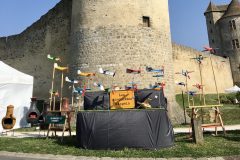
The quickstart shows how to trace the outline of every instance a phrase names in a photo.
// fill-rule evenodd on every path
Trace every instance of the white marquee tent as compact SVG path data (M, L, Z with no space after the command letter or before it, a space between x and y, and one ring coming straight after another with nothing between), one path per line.
M2 121L3 117L5 117L8 105L13 105L14 107L14 112L13 116L17 117L16 118L16 123L14 127L14 128L18 128L23 127L28 125L26 121L26 117L25 116L30 106L31 99L33 90L33 77L29 75L23 73L7 65L1 61L0 62L0 133L4 131L2 127Z
M239 87L235 85L235 86L232 87L224 90L226 91L224 92L229 93L235 93L240 92L240 88Z

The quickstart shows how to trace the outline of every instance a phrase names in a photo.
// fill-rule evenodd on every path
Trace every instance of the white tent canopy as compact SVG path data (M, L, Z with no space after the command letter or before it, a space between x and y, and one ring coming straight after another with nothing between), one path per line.
M16 117L16 123L14 127L14 128L18 128L22 127L27 126L26 118L25 116L30 106L30 98L32 97L33 85L33 77L29 75L23 73L7 65L1 61L0 62L0 132L4 131L1 124L3 118L5 117L8 105L13 105L14 107L14 112L13 116Z
M235 85L235 86L232 87L224 90L226 91L224 92L229 93L235 93L240 92L240 88L239 87Z

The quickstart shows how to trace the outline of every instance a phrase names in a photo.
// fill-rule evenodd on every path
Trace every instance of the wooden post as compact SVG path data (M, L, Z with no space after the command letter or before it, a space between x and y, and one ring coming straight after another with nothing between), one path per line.
M62 105L63 91L63 70L62 72L61 85L61 90L60 103L60 112L61 110Z
M75 86L74 88L74 83L73 81L72 88L72 100L71 98L72 109L74 106L74 90Z
M199 68L200 74L201 86L204 86L203 85L202 72L202 70L200 62L199 63ZM205 97L203 87L202 87L202 91L203 103L204 107L206 104ZM202 123L204 123L203 116L203 110L201 107L201 113L202 117L201 115L202 119ZM201 103L202 103L202 102L201 101Z
M213 73L215 86L217 94L218 100L218 104L222 103L220 101L220 99L218 89L216 81L216 78L212 62L211 56L211 52L210 51L210 56L209 56L211 64L212 71ZM216 109L215 112L215 123L217 123L217 117L219 117L220 122L222 127L223 127L224 135L225 133L225 129L223 126L223 123L221 119L221 116L219 116L220 112L219 114L219 108L218 107L214 108ZM217 136L217 127L215 127L215 133Z
M56 95L54 93L53 102L53 111L55 111L56 107L55 109L56 103L56 96L55 98Z
M201 120L196 118L192 118L193 123L192 121L193 126L192 129L193 137L193 141L197 144L203 144L204 140L203 139L203 133L202 128L201 124L202 126Z
M188 78L186 74L186 77L185 82L187 95L188 101L188 106L190 106L190 101L189 94L188 91L189 93L188 88L188 83L187 78Z
M217 120L218 116L217 106L215 109L215 120L214 120L217 125L218 120L217 122L218 118ZM217 135L217 127L215 127L215 135Z
M216 107L216 111L217 110L220 123L220 124L222 127L224 134L225 136L226 134L226 132L223 122L220 112L219 107Z
M211 56L211 52L210 55L210 59L212 71L213 73L215 86L218 98L218 102L220 105L220 98L217 85L216 80L216 78L213 66Z
M202 72L202 68L200 63L199 62L199 67L200 75L201 85L203 86ZM206 103L203 87L202 89L203 103L203 105L206 105Z
M186 120L186 110L184 102L184 98L183 89L182 91L182 97L183 103L184 113L184 117L185 125L187 123Z
M54 88L54 84L55 74L55 67L53 67L52 81L51 89L50 94L50 109L51 111L52 103L53 94L54 90L53 92Z

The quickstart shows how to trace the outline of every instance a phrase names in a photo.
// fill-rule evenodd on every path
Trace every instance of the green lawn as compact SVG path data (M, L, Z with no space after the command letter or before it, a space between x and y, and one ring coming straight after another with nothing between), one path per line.
M89 150L81 149L76 147L77 142L75 137L66 137L63 143L60 142L60 139L56 138L51 139L35 138L25 138L21 139L9 138L0 138L0 150L3 151L17 152L34 153L46 154L65 155L86 156L109 157L156 157L160 158L181 157L200 157L221 156L240 155L240 131L236 131L232 132L229 132L225 138L220 132L219 136L213 136L207 133L204 134L204 144L200 145L194 144L188 137L190 136L187 134L180 134L176 135L175 139L175 143L174 147L157 150L128 149L118 150L117 151L111 150Z
M76 137L65 137L63 142L61 144L60 138L51 138L47 139L43 138L10 138L0 137L0 151L18 152L33 153L48 154L65 155L86 156L109 157L147 157L160 158L183 157L191 157L196 158L200 157L225 156L240 155L240 130L235 131L227 131L227 135L225 136L220 132L218 136L214 136L210 133L204 133L204 144L200 145L194 144L189 138L189 134L175 134L175 145L170 148L166 148L158 150L127 149L119 150L89 150L81 149L77 147L77 143ZM224 124L240 124L240 107L237 105L229 104L225 104L224 107L221 107L222 117L224 121ZM206 100L207 104L212 104L216 103L216 95L207 95ZM177 102L181 105L182 103L182 99L180 94L176 96ZM200 104L198 99L195 97L196 101L195 102ZM32 131L35 128L26 129L26 130ZM185 95L185 102L187 102L187 98ZM209 111L203 110L207 113ZM25 129L23 129L19 131L24 131Z
M225 125L229 125L240 124L240 106L238 103L237 105L231 104L224 104L224 106L219 108L222 114L222 118ZM218 103L217 99L217 95L211 94L205 96L206 98L206 104L216 104ZM176 95L176 100L179 105L183 107L182 95L180 94L178 95ZM197 95L193 97L195 98L194 99L195 105L201 105L200 101L200 97L201 96ZM187 99L187 95L184 95L184 98L185 106L188 106ZM204 109L203 112L206 113L205 116L208 112L209 114L209 109ZM192 110L187 109L189 116L191 111ZM228 96L234 96L231 94L229 95L225 95ZM221 96L226 96L222 94L221 94ZM208 121L207 119L206 121Z

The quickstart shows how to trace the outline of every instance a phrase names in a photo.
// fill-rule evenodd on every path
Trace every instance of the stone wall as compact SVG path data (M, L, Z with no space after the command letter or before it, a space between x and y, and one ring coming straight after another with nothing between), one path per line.
M233 86L233 82L230 65L229 60L229 59L213 55L211 55L212 62L213 66L213 70L212 71L212 67L210 59L210 55L206 53L200 52L191 48L175 44L173 44L174 65L174 72L181 72L181 69L191 71L195 71L192 73L190 73L190 78L188 81L189 90L199 91L198 90L197 88L192 85L194 85L201 82L199 66L196 60L190 58L194 58L197 55L201 54L205 57L203 61L201 66L202 70L202 75L204 88L204 92L207 93L216 93L215 81L214 80L213 71L214 70L218 90L220 93L224 93L224 90ZM175 82L185 82L185 77L181 75L177 74L175 74ZM181 93L181 86L176 85L175 90L176 93Z
M17 69L21 71L30 75L34 76L34 91L33 96L36 96L41 99L47 99L49 95L48 93L51 86L52 73L53 63L47 59L47 54L55 55L59 55L63 60L63 64L67 64L68 62L66 57L69 57L69 39L70 35L71 13L71 0L63 0L52 9L45 15L43 16L36 22L20 34L7 37L0 37L0 60ZM60 74L56 72L56 86L59 86Z

